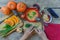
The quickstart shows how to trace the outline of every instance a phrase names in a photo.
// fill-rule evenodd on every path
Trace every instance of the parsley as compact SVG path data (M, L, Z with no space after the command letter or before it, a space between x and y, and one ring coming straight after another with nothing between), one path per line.
M28 28L33 24L29 24L29 23L24 26L27 28Z

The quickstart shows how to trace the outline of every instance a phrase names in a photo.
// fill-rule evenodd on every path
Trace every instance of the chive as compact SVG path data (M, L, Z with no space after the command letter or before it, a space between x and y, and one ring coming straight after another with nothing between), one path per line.
M28 16L31 20L32 19L32 15L31 17L29 13L28 12Z
M36 14L36 12L32 12L32 17L29 12L28 15L28 16L31 20Z
M24 26L27 28L28 28L33 24L29 24L29 23Z
M36 12L32 12L32 15L35 16L36 14Z

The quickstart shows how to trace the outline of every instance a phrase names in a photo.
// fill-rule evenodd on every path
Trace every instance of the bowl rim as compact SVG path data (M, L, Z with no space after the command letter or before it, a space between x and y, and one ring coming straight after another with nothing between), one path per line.
M44 21L44 23L51 23L53 18L52 17L50 14L46 14L50 16L50 20L48 22Z

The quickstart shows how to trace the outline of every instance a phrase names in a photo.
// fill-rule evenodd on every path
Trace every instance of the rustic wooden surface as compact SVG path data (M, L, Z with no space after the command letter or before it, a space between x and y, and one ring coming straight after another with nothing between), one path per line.
M13 0L16 2L20 2L21 1L26 3L29 7L36 3L37 3L42 7L40 8L47 7L60 7L60 0ZM0 40L19 40L23 34L15 32L13 33L6 38L2 38L0 35ZM5 6L6 5L8 1L11 1L9 0L0 0L0 7ZM38 35L35 35L28 40L41 40ZM60 18L56 19L54 17L53 22L54 23L60 23ZM54 9L59 16L60 16L60 9ZM0 21L1 19L4 15L0 12ZM46 11L46 13L47 13L47 12Z

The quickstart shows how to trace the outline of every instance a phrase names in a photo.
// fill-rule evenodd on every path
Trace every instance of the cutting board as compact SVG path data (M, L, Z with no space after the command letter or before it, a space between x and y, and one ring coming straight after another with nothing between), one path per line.
M7 28L8 30L5 30L6 29L6 27L4 27L4 22L1 23L0 25L0 28L3 28L3 29L0 29L0 34L1 36L5 37L10 34L17 29L17 27L21 27L23 24L22 20L19 21L19 23L16 24L12 27ZM12 14L8 16L3 17L2 19L0 19L2 21L2 19L4 20L5 19L12 15ZM4 32L2 32L3 30ZM5 28L5 29L4 28ZM10 28L10 29L9 28ZM4 30L5 30L5 31ZM5 33L4 33L5 32Z

